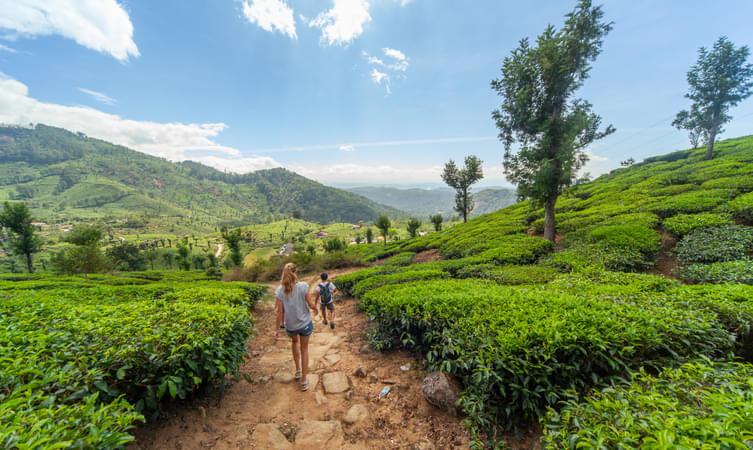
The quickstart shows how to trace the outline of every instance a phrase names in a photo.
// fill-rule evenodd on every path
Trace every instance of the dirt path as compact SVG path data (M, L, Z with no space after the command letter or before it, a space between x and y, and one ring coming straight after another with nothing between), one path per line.
M315 331L310 344L310 390L303 393L293 378L294 367L291 356L289 339L274 340L274 312L271 294L255 311L257 335L248 341L249 357L240 371L251 376L253 383L244 381L230 383L221 397L199 399L180 407L167 418L136 430L137 441L130 449L238 449L242 448L373 449L391 449L402 448L429 449L466 448L469 437L460 418L454 417L431 406L424 400L420 386L425 373L415 367L415 359L403 352L378 353L370 350L362 333L368 327L368 318L358 310L356 300L348 298L336 301L336 328L332 330L322 324L320 316L315 319ZM311 287L315 286L316 275L303 278ZM333 386L338 376L346 383L341 387ZM378 393L388 386L391 392L380 398ZM330 272L332 278L352 270Z
M215 255L216 258L220 258L221 255L224 247L222 243L219 243L216 250Z

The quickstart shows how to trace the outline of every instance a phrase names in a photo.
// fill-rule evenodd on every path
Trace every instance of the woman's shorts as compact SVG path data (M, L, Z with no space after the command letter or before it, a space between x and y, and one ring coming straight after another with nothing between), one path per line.
M314 326L312 321L306 326L298 330L289 330L286 328L286 332L288 336L292 338L299 334L302 337L309 337L313 332Z

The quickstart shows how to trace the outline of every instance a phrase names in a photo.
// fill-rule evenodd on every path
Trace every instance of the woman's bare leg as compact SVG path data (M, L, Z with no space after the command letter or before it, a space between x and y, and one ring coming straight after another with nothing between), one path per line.
M302 380L305 382L307 379L308 368L309 362L309 356L308 347L310 336L306 337L300 337L300 351L301 355L302 375Z
M296 367L296 371L301 370L300 362L301 358L301 354L299 346L299 335L295 335L291 340L292 344L292 349L293 359Z

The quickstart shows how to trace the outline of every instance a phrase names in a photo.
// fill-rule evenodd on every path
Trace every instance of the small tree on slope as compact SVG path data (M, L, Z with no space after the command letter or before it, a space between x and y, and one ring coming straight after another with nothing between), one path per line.
M709 52L704 47L700 48L697 62L686 75L690 91L684 96L692 101L690 111L684 110L679 112L672 124L676 128L689 130L691 139L697 145L699 138L707 145L706 160L712 159L716 137L723 132L722 125L732 120L728 113L729 109L750 96L753 85L753 64L745 64L750 51L746 45L736 49L726 37L720 37Z
M14 254L21 256L25 256L28 272L33 274L33 254L40 251L42 242L40 238L35 234L33 226L31 225L32 219L31 214L27 206L23 203L18 203L12 204L5 201L3 210L0 214L0 227L5 228L11 232L14 236L11 241L11 248Z
M491 113L500 132L499 137L505 144L504 167L507 178L518 186L518 197L531 199L535 205L545 207L545 237L554 243L555 236L555 205L558 197L576 178L577 172L588 160L585 149L589 144L614 132L612 125L599 132L601 118L591 111L591 104L584 100L572 97L588 77L592 62L600 53L603 39L611 28L611 23L602 22L603 13L600 7L593 7L590 0L581 0L573 12L568 14L563 28L559 31L550 25L532 46L525 37L509 57L505 58L500 79L491 81L492 88L503 98L501 107ZM517 152L512 148L515 143L521 144Z
M482 160L472 154L465 158L465 165L463 169L458 169L453 159L446 163L442 174L442 178L445 183L456 190L456 203L455 210L462 216L465 223L473 207L473 201L470 192L470 186L483 178L482 165Z

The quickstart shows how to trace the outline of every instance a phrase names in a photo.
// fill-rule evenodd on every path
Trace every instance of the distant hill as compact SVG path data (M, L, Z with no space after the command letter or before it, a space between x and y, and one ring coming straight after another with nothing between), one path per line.
M403 189L391 187L355 187L347 190L382 204L391 206L418 216L427 216L439 213L446 217L455 213L454 209L455 201L455 190L448 188L426 189L413 188L409 189ZM489 188L473 192L475 206L471 214L472 217L492 212L516 203L516 193L514 189L502 188Z
M24 200L38 219L49 221L68 221L128 218L134 221L195 231L211 230L223 225L234 226L265 222L284 216L297 216L310 221L323 223L373 221L382 213L394 217L404 217L405 213L349 192L326 186L282 168L264 170L242 175L228 174L194 162L175 163L103 141L49 126L39 125L33 128L0 127L0 200Z

